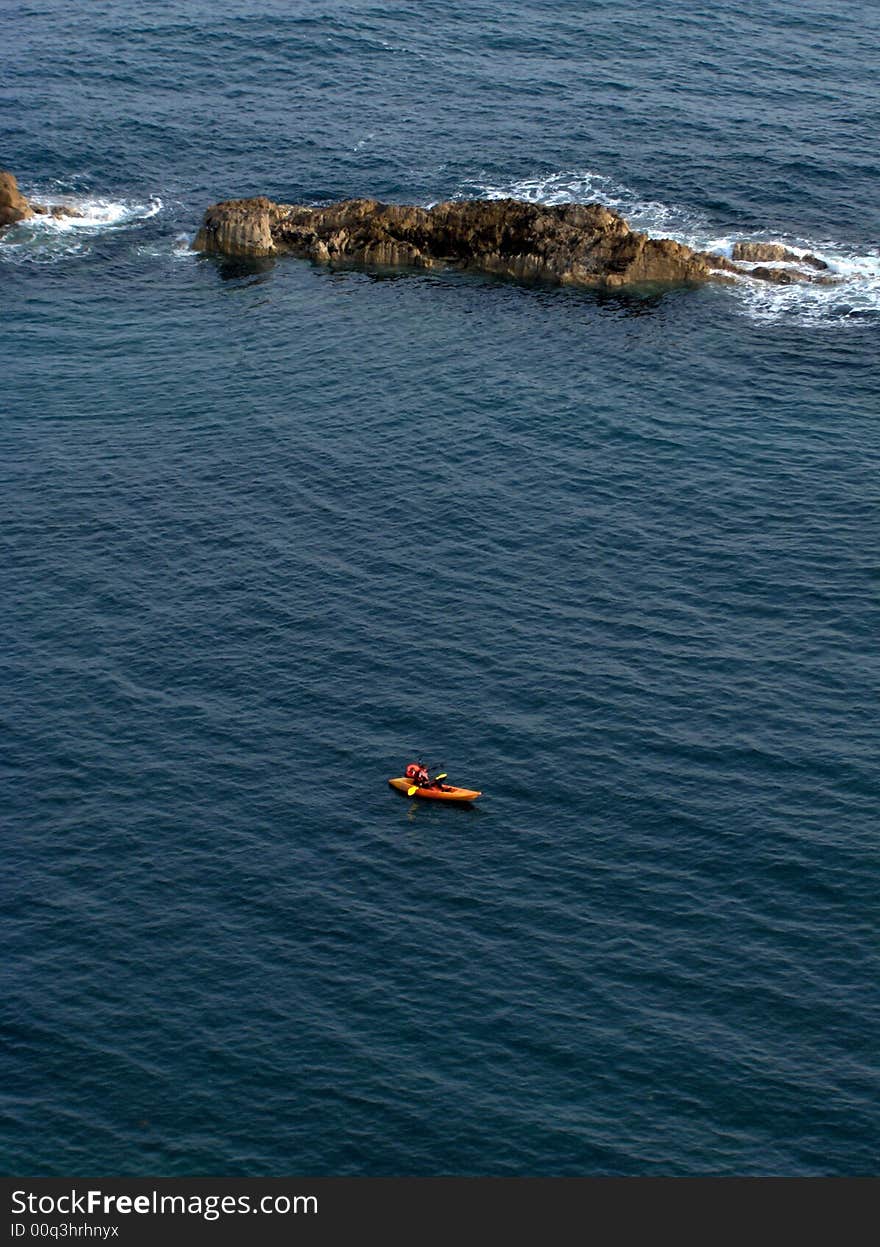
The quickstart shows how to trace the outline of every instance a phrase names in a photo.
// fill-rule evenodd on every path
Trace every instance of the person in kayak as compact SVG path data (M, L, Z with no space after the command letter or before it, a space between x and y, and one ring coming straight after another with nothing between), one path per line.
M405 777L420 787L429 787L433 786L433 782L426 767L420 762L412 762L406 766Z

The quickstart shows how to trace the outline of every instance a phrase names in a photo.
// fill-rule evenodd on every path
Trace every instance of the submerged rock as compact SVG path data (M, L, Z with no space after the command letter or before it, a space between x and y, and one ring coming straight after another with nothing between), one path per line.
M801 271L784 268L768 268L760 265L749 271L748 275L753 278L781 285L800 284L810 280L809 275Z
M33 214L42 215L48 215L54 218L82 218L85 214L80 210L70 206L61 204L55 205L48 205L33 203L29 205Z

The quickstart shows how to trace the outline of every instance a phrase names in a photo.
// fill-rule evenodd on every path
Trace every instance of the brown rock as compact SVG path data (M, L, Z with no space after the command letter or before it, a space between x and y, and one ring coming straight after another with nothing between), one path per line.
M633 284L698 282L711 278L713 269L725 263L720 257L709 257L671 240L653 239L632 230L623 218L598 204L546 206L511 200L449 201L430 208L385 204L369 199L349 200L318 208L295 205L277 205L261 198L224 202L209 209L193 245L196 249L238 255L261 255L283 250L322 263L362 263L381 266L428 268L450 266L491 273L518 280L539 280L561 285L616 287Z
M195 250L238 256L248 255L263 256L272 254L276 250L271 228L272 221L277 211L276 206L264 197L222 202L207 211L202 227L192 245Z
M0 171L0 227L31 217L33 213L29 204L19 191L16 179L12 174L6 171Z
M755 262L765 262L798 261L800 257L780 244L761 242L739 242L733 246L731 256L734 261Z
M81 210L71 206L62 204L54 205L48 205L36 203L31 203L30 206L34 214L41 215L48 215L54 218L81 218L85 215Z
M20 192L13 174L0 170L0 228L24 219L29 219L35 215L50 216L57 218L67 217L78 218L84 215L79 209L63 204L56 205L30 204Z
M810 275L799 270L785 269L773 269L759 266L746 273L750 277L769 282L782 285L805 283L811 280Z
M611 289L627 285L676 284L732 280L732 273L780 284L823 280L802 269L769 268L766 263L794 261L815 269L827 268L816 256L799 257L777 243L740 243L733 249L734 260L765 263L747 270L723 256L696 250L669 239L654 239L632 229L620 215L598 204L544 206L512 199L449 201L430 208L385 204L372 199L345 200L323 207L276 204L264 197L221 202L209 209L193 245L195 249L236 256L264 256L284 251L323 264L364 264L387 267L422 268L453 267L491 273L512 279Z
M734 261L757 262L793 262L806 265L818 270L827 270L827 265L824 261L809 253L801 256L779 244L760 242L741 242L734 245L731 255Z

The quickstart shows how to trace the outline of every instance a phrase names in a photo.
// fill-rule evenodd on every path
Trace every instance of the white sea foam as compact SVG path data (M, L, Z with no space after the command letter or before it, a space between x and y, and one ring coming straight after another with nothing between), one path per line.
M175 236L172 251L172 256L176 259L192 260L198 258L198 253L192 248L192 238L189 234L181 233Z
M9 227L0 245L0 260L15 263L37 263L48 264L74 256L88 253L96 239L110 231L117 231L142 222L160 213L164 207L162 199L154 195L146 202L86 196L45 194L37 192L28 194L29 201L37 205L62 205L75 210L80 215L55 217L48 214L35 216Z
M179 233L173 236L166 235L155 240L138 245L133 251L137 256L149 261L190 261L198 258L200 254L192 249L192 235L184 233Z
M716 252L729 258L736 242L779 242L798 257L813 255L827 264L827 275L841 279L833 284L809 284L775 285L748 277L747 272L730 287L743 312L756 320L786 320L811 326L853 324L867 316L880 315L880 251L861 252L830 240L819 241L781 236L736 234L719 236L706 216L680 205L670 205L640 196L636 190L594 171L564 171L501 183L481 176L464 184L459 197L516 198L536 203L553 204L598 202L624 216L632 226L654 237L667 237L699 250ZM763 267L798 268L797 261L767 263Z
M880 253L856 255L830 243L805 249L827 262L829 275L840 279L832 284L803 284L779 286L756 280L745 279L737 284L737 289L749 315L758 320L773 321L783 319L810 326L856 324L867 318L880 317Z
M597 202L620 213L635 227L651 234L663 233L670 238L674 232L693 231L707 224L698 214L687 209L644 198L627 186L595 171L566 170L547 175L531 177L500 184L479 177L465 185L463 197L478 197L491 199L512 198L552 205L556 204Z

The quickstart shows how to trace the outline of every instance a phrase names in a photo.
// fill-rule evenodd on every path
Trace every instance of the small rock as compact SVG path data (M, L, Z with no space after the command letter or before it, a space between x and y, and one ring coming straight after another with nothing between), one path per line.
M734 261L757 262L767 262L798 261L802 258L780 244L761 242L739 242L733 246L731 256Z
M21 220L29 218L33 215L33 211L25 198L19 191L16 178L9 172L0 170L0 228Z
M812 281L810 275L799 270L770 268L759 266L749 271L747 275L753 278L782 285L803 283Z
M792 262L809 266L817 270L827 270L827 263L811 253L800 255L779 244L758 242L741 242L734 245L731 258L736 261L755 262Z

